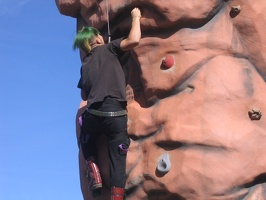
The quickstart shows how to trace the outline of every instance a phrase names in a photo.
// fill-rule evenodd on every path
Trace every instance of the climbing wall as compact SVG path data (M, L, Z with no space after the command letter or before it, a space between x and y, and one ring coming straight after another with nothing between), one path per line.
M266 0L169 0L165 1L157 0L108 0L104 1L88 0L55 0L61 14L77 18L77 30L86 25L93 26L100 30L107 41L108 28L107 22L110 18L110 31L113 39L127 35L131 24L130 12L132 8L136 6L140 8L142 13L141 25L142 31L142 38L139 46L126 54L122 61L128 82L127 91L129 116L128 129L131 139L131 145L128 153L127 170L127 200L266 200L266 82ZM105 186L100 197L94 198L87 188L86 173L86 166L80 153L80 175L82 192L85 200L99 199L104 200L109 199L110 192L108 188L109 179L106 144L105 137L99 141L99 158ZM84 110L85 102L81 102L77 116ZM77 137L80 131L77 125Z

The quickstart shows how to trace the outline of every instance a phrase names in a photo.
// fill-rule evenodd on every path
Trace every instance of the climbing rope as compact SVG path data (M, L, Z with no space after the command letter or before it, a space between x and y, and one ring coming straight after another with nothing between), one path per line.
M110 27L109 20L109 9L108 4L109 6L108 0L106 0L106 8L107 22L107 27L108 31L107 29L108 33L108 43L112 42L111 41Z

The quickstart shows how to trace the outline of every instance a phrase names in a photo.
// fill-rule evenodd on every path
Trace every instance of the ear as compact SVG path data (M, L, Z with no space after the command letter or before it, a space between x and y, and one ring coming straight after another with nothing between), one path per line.
M102 42L100 38L98 36L96 39L96 44L101 44Z

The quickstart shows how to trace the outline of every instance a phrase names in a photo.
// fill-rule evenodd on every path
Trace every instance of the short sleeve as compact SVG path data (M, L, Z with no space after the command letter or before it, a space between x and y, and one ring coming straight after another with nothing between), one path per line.
M109 43L108 49L109 47L110 51L119 56L123 55L125 52L121 50L121 49L120 45L123 39L125 39L125 37L121 38L111 41L111 43Z

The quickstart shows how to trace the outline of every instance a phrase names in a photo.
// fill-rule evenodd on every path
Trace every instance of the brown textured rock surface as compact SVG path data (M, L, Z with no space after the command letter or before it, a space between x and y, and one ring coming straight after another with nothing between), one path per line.
M142 38L139 46L127 54L123 62L128 79L128 86L127 90L129 118L128 126L132 142L128 156L127 170L128 174L127 186L128 190L127 200L158 200L266 200L266 115L266 53L265 49L266 45L265 27L266 21L266 0L203 0L199 1L189 0L184 1L178 0L161 1L157 0L109 0L110 27L113 39L127 34L130 24L130 10L135 6L142 8ZM58 8L62 14L77 17L78 29L86 24L97 27L103 35L107 36L106 13L106 1L72 0L57 0ZM104 161L105 150L101 150L102 170L106 187L98 199L108 199L108 168ZM80 156L80 170L83 195L86 200L93 199L87 190L86 186L84 162ZM165 172L158 171L157 167L163 155L169 155L169 163L170 169ZM85 105L83 101L80 106L81 111ZM167 68L161 62L168 62Z

